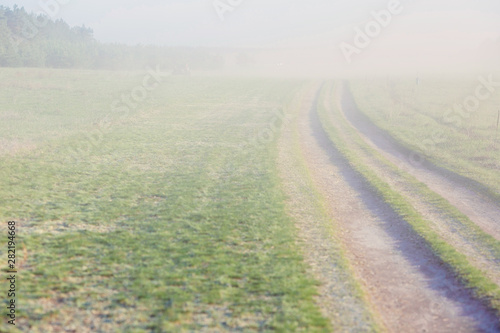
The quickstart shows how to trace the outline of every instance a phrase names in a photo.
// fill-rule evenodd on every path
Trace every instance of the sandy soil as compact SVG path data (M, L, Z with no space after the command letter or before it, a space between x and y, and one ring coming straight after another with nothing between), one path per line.
M31 151L35 149L36 148L36 144L32 142L22 142L18 140L9 140L0 138L0 156L11 156L24 151Z
M406 172L408 172L420 181L424 183L432 190L446 199L486 232L500 241L500 203L494 201L470 189L451 177L448 177L424 160L420 163L411 162L418 158L411 158L412 153L405 149L372 123L358 110L353 101L352 95L345 89L343 96L342 107L347 120L361 133L367 143L379 150L383 155Z
M331 237L335 230L331 218L318 209L321 204L318 200L317 193L311 186L311 181L304 174L302 156L298 156L295 149L297 144L295 133L296 119L290 119L281 130L278 146L279 150L278 165L285 191L288 195L287 206L287 212L295 219L299 237L299 244L303 251L303 255L310 269L310 273L321 283L316 301L324 316L330 319L336 331L349 332L366 332L371 331L373 319L369 312L365 302L355 289L352 272L343 261L343 253L338 239ZM310 108L310 100L302 101L300 95L295 102L305 109ZM318 87L313 86L304 92L309 95L316 93Z
M394 189L406 197L420 214L425 217L429 224L440 236L466 256L469 262L481 270L494 282L500 285L500 267L498 253L479 238L475 237L475 232L473 228L463 223L438 205L430 198L420 193L419 186L406 180L400 173L389 167L368 151L362 149L352 142L347 142L351 149L356 150L358 155L362 160L364 164L369 166L380 177ZM364 141L377 151L387 157L387 154L375 145L371 139L375 141L390 140L383 137L382 133L378 133L376 127L363 118L353 102L349 92L344 89L337 89L336 97L337 108L343 111L343 115L351 120L351 125L355 123L364 129L365 133L369 133L370 137L361 134ZM388 161L401 170L408 171L404 166L405 159L403 154L398 155L398 151L392 150L393 158ZM487 223L493 221L495 205L486 203L482 203L491 210L481 219ZM429 177L437 179L429 188L439 188L444 183L452 181L445 178L440 181L438 172ZM441 188L441 193L446 193L446 188ZM389 151L390 145L384 146ZM423 178L428 179L424 172ZM466 190L460 187L459 191ZM327 108L332 106L326 104ZM414 174L408 173L417 178ZM341 133L343 128L339 128Z
M311 94L297 121L302 151L314 182L322 195L328 199L328 213L338 222L339 235L356 276L360 280L372 307L380 316L385 327L391 332L459 332L494 331L499 328L497 320L480 303L473 299L444 267L441 261L434 256L421 239L413 233L405 221L401 220L395 212L371 191L362 178L353 171L332 145L323 130L315 112L315 94Z

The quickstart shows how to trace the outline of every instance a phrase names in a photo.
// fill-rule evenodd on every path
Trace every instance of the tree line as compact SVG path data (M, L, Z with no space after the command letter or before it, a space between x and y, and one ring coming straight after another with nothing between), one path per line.
M93 29L84 26L70 27L63 19L53 20L47 16L29 13L22 7L15 6L11 9L5 6L0 6L0 67L40 67L63 68L104 69L142 69L146 66L155 66L160 65L164 68L172 68L187 64L194 69L220 69L224 64L224 58L221 50L202 48L146 46L141 45L133 46L119 44L99 43L93 36Z

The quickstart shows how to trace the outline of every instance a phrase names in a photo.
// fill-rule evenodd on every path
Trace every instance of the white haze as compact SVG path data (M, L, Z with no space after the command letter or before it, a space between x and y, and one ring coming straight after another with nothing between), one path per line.
M347 60L340 47L343 42L353 45L356 27L363 29L373 18L371 13L388 9L390 1L313 0L306 1L290 0L265 1L261 0L121 0L95 1L61 0L19 1L3 0L2 4L24 6L28 11L41 12L44 5L56 2L58 9L55 17L64 19L71 25L85 25L94 29L96 39L105 42L116 42L130 44L152 44L170 46L191 46L257 49L265 49L256 52L256 70L286 73L342 74L376 72L413 73L441 71L459 71L497 68L500 45L500 4L499 0L459 1L400 0L400 14L393 15L388 26L382 28L379 35L371 39L369 46L360 49ZM235 4L231 10L224 12L222 21L214 6L215 2Z

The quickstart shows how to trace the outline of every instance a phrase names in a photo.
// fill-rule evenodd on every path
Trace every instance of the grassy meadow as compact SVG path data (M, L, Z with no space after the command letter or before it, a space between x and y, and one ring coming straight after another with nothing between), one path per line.
M284 200L275 166L276 146L283 106L303 84L298 81L193 77L163 77L160 83L126 108L115 102L139 92L146 73L24 69L0 69L0 137L2 149L0 153L0 215L4 221L17 220L18 295L18 330L34 332L49 332L72 328L76 332L279 331L329 332L329 321L322 316L314 301L316 283L308 274L296 242L296 231L292 220L285 214ZM1 246L0 255L5 258L5 246Z

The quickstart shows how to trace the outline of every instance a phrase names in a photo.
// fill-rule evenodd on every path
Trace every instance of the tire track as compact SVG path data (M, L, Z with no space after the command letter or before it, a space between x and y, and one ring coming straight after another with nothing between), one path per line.
M452 176L446 176L444 170L439 170L428 163L420 163L416 166L412 161L411 155L416 153L409 150L403 147L385 132L372 123L367 116L362 113L356 106L355 102L352 95L348 89L344 89L345 93L342 97L342 110L346 118L350 123L362 136L365 141L380 152L383 156L406 172L410 174L447 200L484 231L494 237L495 239L500 240L500 203L493 200L469 188Z
M351 149L357 151L364 164L369 166L387 183L395 190L404 195L419 212L429 222L429 226L451 245L465 255L470 263L484 272L488 278L500 286L500 255L497 240L480 234L481 232L468 217L463 214L459 216L448 210L454 208L431 189L425 189L421 182L409 173L403 174L392 166L397 166L396 162L388 159L384 161L374 156L374 152L380 152L367 138L361 135L362 142L371 147L371 151L359 143L347 142ZM348 92L343 88L336 95L337 109L341 111L345 122L351 131L358 130L352 124L352 122L346 121L347 117L354 118L354 114L360 112L354 110L355 106ZM344 139L348 138L344 132ZM403 168L398 168L404 172Z
M285 192L289 197L286 204L288 214L294 219L299 233L299 243L303 251L303 256L309 267L311 274L321 283L318 288L319 294L316 298L316 302L321 309L324 316L330 320L334 329L343 332L373 332L376 325L355 283L351 271L346 263L345 256L338 240L331 235L335 233L334 227L331 225L329 217L325 215L311 181L304 172L304 162L296 150L297 146L296 123L287 122L282 129L278 145L279 150L278 163L280 174ZM310 96L316 93L317 87L312 86L306 89L296 97L291 107L310 108L310 99L304 102L304 95Z
M410 226L395 213L392 208L375 195L361 176L351 168L347 162L331 143L323 129L316 112L316 101L310 100L311 108L302 110L297 121L302 151L314 182L329 201L329 212L338 222L341 232L340 236L356 275L362 283L370 301L374 308L380 315L387 329L392 332L447 332L496 331L497 320L456 281L453 276L430 250L424 241L412 231Z

